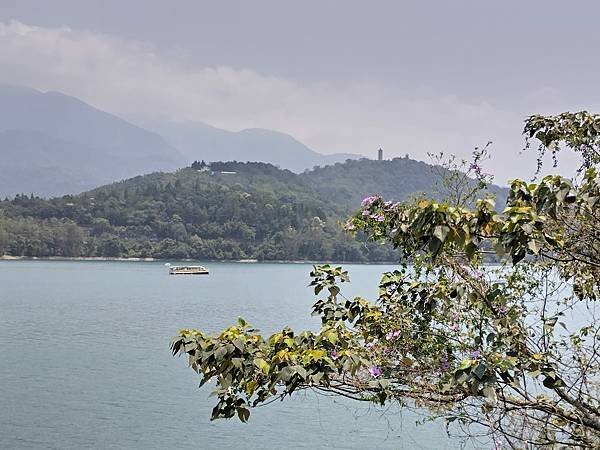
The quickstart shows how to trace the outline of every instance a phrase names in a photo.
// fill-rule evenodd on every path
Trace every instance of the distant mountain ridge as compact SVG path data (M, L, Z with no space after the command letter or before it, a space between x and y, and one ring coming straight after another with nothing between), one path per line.
M162 170L173 170L184 163L185 159L159 135L143 129L115 116L95 108L75 98L56 92L43 93L37 90L19 87L0 85L0 155L2 159L0 166L0 195L11 195L21 192L32 192L42 195L55 195L75 192L138 174Z
M111 170L109 164L101 158L97 158L94 150L35 131L9 130L0 132L0 191L3 196L20 193L45 193L50 195L68 192L78 192L88 189L92 186L112 181L110 177L102 176L102 171ZM84 152L88 154L88 158L84 158Z
M200 123L175 124L154 122L158 131L165 136L133 124L114 115L100 110L76 98L57 92L43 92L28 88L0 84L0 196L11 196L21 192L47 196L80 192L104 184L141 174L159 171L169 171L188 165L195 160L228 160L268 162L299 173L316 165L324 165L359 156L350 154L322 155L313 151L289 135L269 130L250 129L237 132L222 130Z
M362 155L343 153L326 155L315 152L290 135L276 131L258 128L245 129L238 132L234 132L221 129L199 122L191 122L152 121L143 124L149 128L155 130L165 138L170 144L176 148L190 161L198 160L213 161L237 161L244 162L251 161L264 162L299 173L317 166L322 166L344 161L348 159L359 159Z

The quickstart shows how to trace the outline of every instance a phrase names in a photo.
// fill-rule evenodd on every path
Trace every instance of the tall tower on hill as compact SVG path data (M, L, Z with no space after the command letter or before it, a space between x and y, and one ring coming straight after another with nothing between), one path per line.
M380 148L379 147L378 154L378 160L381 161L383 160L383 150Z

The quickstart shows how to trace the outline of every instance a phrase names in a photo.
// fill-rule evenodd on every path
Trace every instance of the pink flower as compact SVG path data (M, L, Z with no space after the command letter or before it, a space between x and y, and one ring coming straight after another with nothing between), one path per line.
M400 330L395 330L397 331L391 331L386 334L386 336L385 336L388 341L392 340L400 336L401 332Z
M365 198L364 198L361 203L362 206L368 206L372 204L373 202L377 200L377 196L370 196Z
M381 376L382 372L380 368L376 366L372 366L369 370L370 375L374 378L377 378Z
M329 355L332 360L336 360L338 359L338 355L336 351L331 351L329 354Z

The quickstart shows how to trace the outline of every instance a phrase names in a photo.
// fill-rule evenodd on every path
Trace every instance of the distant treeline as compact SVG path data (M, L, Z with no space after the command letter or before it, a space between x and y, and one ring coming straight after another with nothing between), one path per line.
M390 198L401 200L416 191L433 190L435 181L428 165L404 158L391 161L349 161L298 175L265 163L212 163L209 168L199 162L173 173L155 173L108 185L80 195L45 199L26 194L0 201L0 254L19 256L108 257L149 257L169 259L188 258L207 260L252 259L265 260L305 260L379 262L398 260L397 254L391 247L366 242L343 231L341 225L348 215L359 206L359 198L377 192L387 193Z
M372 244L366 245L341 230L340 223L346 211L325 201L296 175L266 164L250 163L246 164L216 164L212 169L216 171L236 171L236 175L203 172L190 168L171 174L153 174L110 185L78 196L68 196L46 200L34 196L22 195L0 202L0 254L20 256L56 256L149 257L170 259L187 258L210 260L242 259L285 260L391 261L396 257L390 248Z

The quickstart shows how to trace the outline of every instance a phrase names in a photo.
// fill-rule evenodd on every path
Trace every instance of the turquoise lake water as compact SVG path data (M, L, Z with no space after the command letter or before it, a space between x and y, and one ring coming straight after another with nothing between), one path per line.
M184 358L172 358L168 341L181 328L194 327L215 332L233 323L239 315L267 334L286 326L318 329L318 320L309 316L314 299L308 287L310 264L271 264L207 263L212 273L208 276L169 276L162 262L0 261L0 449L77 449L88 448L115 449L202 449L353 448L438 449L461 448L459 441L447 437L443 423L416 425L419 415L391 407L384 409L310 393L300 393L285 401L253 410L248 425L235 420L210 422L210 413L215 401L208 386L198 389L199 380ZM352 281L345 293L374 298L380 274L392 266L346 265Z

